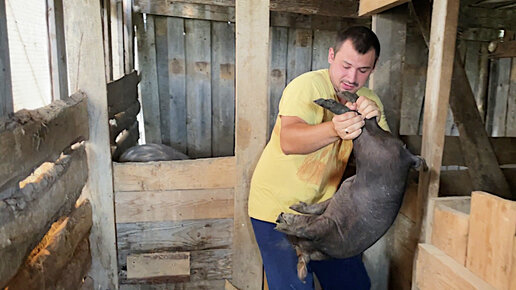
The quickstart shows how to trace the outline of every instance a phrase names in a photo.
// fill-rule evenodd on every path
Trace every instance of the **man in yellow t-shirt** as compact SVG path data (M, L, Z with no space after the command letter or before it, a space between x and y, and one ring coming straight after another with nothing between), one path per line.
M262 257L267 278L269 289L314 289L312 272L316 274L324 289L369 289L370 282L360 256L343 259L333 259L321 261L311 261L308 266L309 273L304 283L297 278L297 255L284 234L274 230L276 219L281 212L294 212L288 207L301 201L310 204L319 203L331 197L337 190L352 149L352 140L360 135L365 119L376 117L381 128L388 129L380 99L370 90L363 87L374 68L380 52L380 44L375 34L369 28L357 26L338 33L334 47L330 48L328 55L329 69L308 72L296 78L285 88L279 106L278 117L269 142L265 148L254 172L251 184L249 199L249 214ZM312 102L319 98L334 99L359 112L350 112L340 115L335 115ZM350 103L340 99L335 95L339 91L349 91L360 96L356 103Z

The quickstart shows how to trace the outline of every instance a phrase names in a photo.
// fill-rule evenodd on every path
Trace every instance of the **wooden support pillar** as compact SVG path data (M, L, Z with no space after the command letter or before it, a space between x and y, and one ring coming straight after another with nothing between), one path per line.
M110 0L110 12L111 34L111 41L112 63L112 80L120 79L124 74L124 53L123 46L124 48L123 35L123 11L122 0Z
M92 205L93 221L90 237L92 264L89 274L94 280L94 289L118 289L118 282L115 225L111 159L109 143L108 111L107 102L107 89L105 73L101 18L100 1L96 0L77 0L75 1L63 1L64 7L64 13L68 21L65 23L67 55L70 76L71 88L85 92L88 98L88 106L90 138L86 145L88 160L88 170L89 178L84 190L83 198L89 199Z
M7 30L7 25L5 4L5 0L0 0L0 118L6 116L13 111L12 89L11 78L10 65L9 50Z
M50 68L52 91L52 100L66 99L69 95L68 88L66 54L65 37L63 7L63 0L47 0L47 24L49 40L49 48Z
M429 49L429 56L425 96L422 147L421 154L428 166L428 170L420 172L418 188L418 209L423 211L422 230L423 234L426 220L425 216L427 209L428 199L438 196L440 172L444 143L444 137L452 77L459 6L459 1L451 0L435 0L433 4ZM424 243L428 239L422 235L421 239Z
M406 24L407 6L403 5L372 16L372 29L378 36L381 46L381 54L369 82L369 87L375 91L382 101L388 124L393 134L398 135L400 126L401 98L403 93L402 86L402 68L403 58L405 54L406 34ZM371 289L388 289L389 281L389 273L390 257L389 253L392 249L393 229L392 229L378 241L374 245L364 252L364 262L372 283Z
M236 159L236 180L234 206L235 206L234 215L232 282L239 289L262 289L262 266L261 259L247 212L247 206L250 182L254 168L266 143L268 123L268 102L269 90L268 86L269 42L269 0L252 0L250 1L236 1L236 122L235 151Z

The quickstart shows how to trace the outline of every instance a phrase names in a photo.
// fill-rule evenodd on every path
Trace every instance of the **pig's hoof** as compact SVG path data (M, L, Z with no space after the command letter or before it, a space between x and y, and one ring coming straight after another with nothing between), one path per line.
M289 208L297 212L301 213L305 213L306 211L307 204L304 202L298 202L298 203L291 206Z
M278 217L276 221L277 224L275 228L276 230L284 232L290 232L290 228L292 220L293 220L293 214L281 213Z

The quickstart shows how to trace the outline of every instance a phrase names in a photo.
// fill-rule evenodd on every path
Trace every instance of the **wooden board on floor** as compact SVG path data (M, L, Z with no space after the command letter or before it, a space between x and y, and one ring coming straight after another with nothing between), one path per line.
M169 161L136 163L113 163L114 181L115 192L128 191L141 191L164 190L211 188L231 188L235 186L235 157L222 157L218 158L212 158L192 160ZM162 177L167 175L167 179Z
M159 280L160 281L168 280L177 281L188 281L190 274L190 252L162 252L160 253L134 254L127 256L127 279L147 279L155 281Z
M483 192L472 192L471 205L470 222L466 265L471 271L486 281L499 289L507 289L509 285L512 259L511 252L513 248L514 238L516 234L516 202L503 199L499 197Z
M192 190L128 192L117 192L115 195L115 207L117 223L142 222L169 221L174 221L198 219L210 219L233 218L233 199L234 191L232 187L228 189L208 189Z
M495 288L486 282L459 263L431 244L419 244L416 267L416 278L415 285L416 289L424 290L445 289L471 289L494 290Z

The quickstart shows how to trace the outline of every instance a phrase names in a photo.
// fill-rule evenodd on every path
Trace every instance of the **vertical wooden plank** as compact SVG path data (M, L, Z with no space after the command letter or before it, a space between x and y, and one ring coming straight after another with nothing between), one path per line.
M49 48L50 68L52 92L52 100L64 99L68 97L68 90L67 71L66 56L64 24L63 7L63 0L47 0L47 24L49 39Z
M212 80L212 153L214 157L234 155L234 125L235 103L234 73L235 69L235 24L230 22L212 22L212 73L211 71Z
M421 33L411 26L407 27L407 34L405 59L403 69L403 85L400 126L400 135L420 135L421 131L420 127L422 118L422 111L425 88L427 67L427 55L428 51Z
M282 27L272 27L270 33L271 34L269 47L270 59L270 75L269 94L270 98L269 105L269 112L268 139L274 127L278 113L279 107L279 103L283 90L286 86L287 54L288 28Z
M433 221L431 233L431 244L435 246L457 261L460 265L465 265L469 224L469 214L441 204L437 201L434 210Z
M102 6L102 21L103 29L104 51L105 64L106 76L106 83L113 80L112 68L112 64L111 29L111 15L110 8L111 10L110 0L102 0L101 4Z
M335 44L336 31L321 30L315 30L313 34L313 46L312 61L311 70L325 69L329 67L328 58L328 54L329 48Z
M426 160L429 170L420 172L418 188L418 209L425 211L429 198L438 196L440 168L441 166L444 141L444 130L448 105L453 67L453 61L455 53L455 45L459 5L459 1L437 0L433 2L429 50L429 57L424 108L424 118L421 156ZM422 225L424 230L426 213L420 216L424 217Z
M123 50L124 58L124 70L125 74L131 73L134 69L134 55L133 51L134 45L134 38L132 12L132 0L122 0L123 18L123 40L124 46Z
M266 142L269 92L268 84L269 62L268 48L269 44L269 0L252 0L250 1L236 1L236 113L236 174L234 222L232 280L234 285L239 289L260 289L262 285L262 269L261 258L254 237L247 210L249 187L252 173Z
M154 30L154 16L150 15L146 15L146 21L144 24L143 14L136 14L135 19L136 30L138 41L138 62L141 80L139 84L139 94L142 100L142 108L144 119L145 137L146 143L161 143L161 135L160 118L159 101L158 84L156 62L156 48Z
M474 89L475 96L478 109L482 122L485 122L486 114L486 105L487 99L486 101L488 83L489 67L488 48L488 43L482 43L480 49L479 78L478 85Z
M510 78L510 82L508 98L507 114L506 133L506 137L516 137L516 58L512 58L512 64ZM516 265L515 268L516 270Z
M512 261L510 277L511 277L510 280L509 285L510 283L509 289L512 290L516 290L516 237L515 235L513 243L512 256Z
M113 65L112 70L114 80L118 79L124 75L123 40L123 17L122 0L110 0L110 11L111 31L112 65Z
M210 21L200 20L185 19L185 30L186 34L185 38L186 64L186 95L188 100L186 104L187 112L187 152L190 157L206 157L211 156L211 143L212 138L211 129L211 52L211 46Z
M381 56L376 64L375 71L370 77L369 85L381 99L384 106L384 110L390 129L393 134L398 135L400 126L401 101L402 91L402 66L406 43L406 20L407 10L406 6L400 6L381 14L372 16L372 29L379 38L381 46Z
M161 16L155 16L154 19L155 43L156 49L156 65L158 89L159 103L160 128L161 136L161 143L169 145L171 144L170 127L170 107L171 109L169 91L169 64L168 57L170 50L168 46L168 23L167 25L168 18ZM181 27L183 26L181 20Z
M67 21L65 25L65 36L68 62L78 65L77 70L70 70L70 78L76 81L76 87L86 93L88 97L88 112L91 117L89 121L89 140L86 144L88 163L88 181L83 191L83 198L89 199L92 205L93 221L90 237L92 264L89 275L93 278L96 289L118 289L115 225L111 159L108 122L107 99L101 20L100 15L100 2L96 0L82 0L80 1L63 1Z
M0 3L0 118L6 116L13 111L12 89L10 65L9 50L7 30L6 12L5 5L5 0L1 0Z
M288 51L287 58L288 56L287 65L287 84L296 77L306 72L310 71L311 67L312 43L312 30L307 29L303 29L291 28L289 30Z
M510 58L492 59L490 71L490 83L489 83L487 108L486 127L487 131L490 136L497 137L505 136L505 128L507 113L507 103L510 83L511 63L512 59Z
M516 231L516 202L508 200L483 192L472 192L469 233L466 263L466 267L483 279L498 289L508 289L510 280L513 244Z
M170 100L167 118L170 140L170 145L181 152L186 153L187 147L187 131L186 92L185 35L185 27L184 20L180 18L167 17L168 66L168 81L169 85L168 89Z

